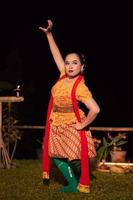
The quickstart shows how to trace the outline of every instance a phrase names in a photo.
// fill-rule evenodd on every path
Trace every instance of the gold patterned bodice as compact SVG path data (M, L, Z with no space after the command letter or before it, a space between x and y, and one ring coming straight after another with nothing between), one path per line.
M52 88L51 93L52 91L53 101L53 107L50 118L51 123L54 125L60 125L64 123L68 124L75 123L76 119L75 112L74 114L71 97L71 93L75 80L69 80L66 78L63 79L58 81ZM93 96L87 87L82 79L78 86L76 92L76 97L77 101L80 101L84 103L86 101L91 97ZM79 110L80 114L81 118L82 118L85 116L83 111L80 108ZM54 108L58 108L57 111Z

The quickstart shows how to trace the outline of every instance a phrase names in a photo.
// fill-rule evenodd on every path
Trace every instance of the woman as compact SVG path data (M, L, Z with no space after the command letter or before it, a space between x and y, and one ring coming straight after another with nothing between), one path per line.
M43 179L45 183L49 181L49 169L50 171L49 162L49 157L54 159L56 165L62 173L66 179L68 183L68 185L60 189L60 191L65 192L75 192L77 191L86 193L90 192L89 165L89 158L94 158L96 154L93 141L92 139L91 132L86 130L88 125L89 125L93 122L100 110L99 106L93 98L91 93L86 85L82 74L85 66L85 59L82 54L74 53L69 53L64 60L51 32L53 25L52 21L48 19L48 26L45 28L39 27L45 34L47 38L51 52L60 73L60 78L53 87L51 91L51 96L48 109L45 134L43 147ZM88 113L86 117L84 113L78 106L78 102L82 102L88 109ZM80 177L76 176L75 167L77 162L81 163Z

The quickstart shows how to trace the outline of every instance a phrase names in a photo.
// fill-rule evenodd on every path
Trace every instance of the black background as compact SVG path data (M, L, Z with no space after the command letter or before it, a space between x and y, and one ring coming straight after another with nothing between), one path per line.
M133 105L132 84L133 86L132 69L133 64L132 57L132 47L133 43L132 38L133 33L132 28L132 6L127 2L110 2L78 1L42 1L29 2L24 1L7 1L1 2L0 11L0 80L12 82L14 88L20 83L22 90L22 94L25 98L25 102L20 105L21 116L23 124L44 125L49 97L51 87L58 77L58 71L51 55L45 35L37 28L46 24L46 19L52 19L54 24L53 29L53 33L63 55L72 50L78 50L84 52L87 56L87 60L88 64L85 76L86 82L101 109L100 113L96 120L92 123L92 126L127 127L133 127Z

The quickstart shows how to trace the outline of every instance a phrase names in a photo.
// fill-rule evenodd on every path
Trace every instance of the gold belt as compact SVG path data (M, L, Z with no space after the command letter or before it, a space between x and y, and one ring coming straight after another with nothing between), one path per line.
M72 106L66 107L59 107L54 105L53 108L53 112L58 112L65 113L69 113L74 112L74 111Z

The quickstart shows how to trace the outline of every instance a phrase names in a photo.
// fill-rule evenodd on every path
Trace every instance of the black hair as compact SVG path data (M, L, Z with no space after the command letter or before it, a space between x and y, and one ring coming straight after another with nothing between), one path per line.
M86 65L86 57L84 53L78 52L71 52L67 53L68 54L64 57L66 58L69 54L76 54L78 56L81 63L82 64Z

